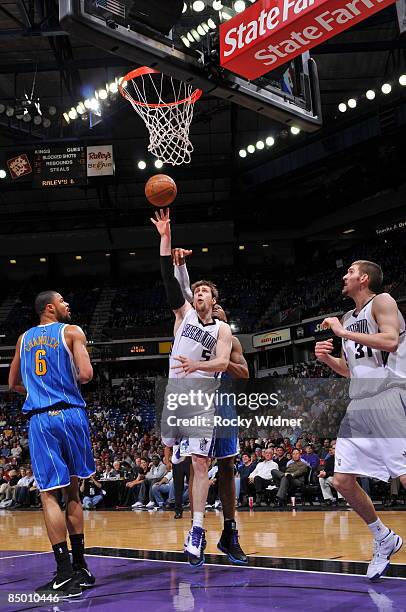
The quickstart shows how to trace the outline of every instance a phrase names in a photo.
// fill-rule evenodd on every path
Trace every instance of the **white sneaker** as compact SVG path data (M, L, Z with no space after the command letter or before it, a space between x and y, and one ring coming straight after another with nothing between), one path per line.
M194 526L190 531L185 550L185 552L188 556L189 563L194 567L198 567L204 563L204 552L206 545L205 534L205 530L202 528Z
M379 542L374 540L373 556L367 570L367 577L372 581L378 580L381 576L385 574L390 564L390 556L399 551L403 544L403 541L401 537L390 530L387 536Z
M137 502L132 505L132 508L143 508L144 506L145 505L141 502Z
M146 506L147 509L151 509L155 507L155 503L152 501L151 501L147 503Z
M214 506L215 509L219 508L221 506L221 502L220 500L216 500Z

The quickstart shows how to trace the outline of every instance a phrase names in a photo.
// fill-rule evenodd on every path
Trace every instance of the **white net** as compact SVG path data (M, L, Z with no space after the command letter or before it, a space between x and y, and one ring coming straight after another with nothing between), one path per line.
M148 151L163 162L174 166L189 163L194 149L189 137L189 131L193 116L195 102L201 95L201 91L188 84L154 71L144 74L139 74L135 71L136 77L122 82L121 93L131 104L133 108L144 121L149 133L149 141Z

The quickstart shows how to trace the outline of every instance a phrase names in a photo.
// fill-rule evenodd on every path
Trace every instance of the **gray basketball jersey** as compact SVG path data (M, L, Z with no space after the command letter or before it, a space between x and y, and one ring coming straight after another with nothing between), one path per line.
M194 309L190 309L186 314L176 333L172 348L169 362L170 366L169 374L169 378L216 378L216 373L197 370L191 374L186 375L180 370L173 370L172 367L181 364L173 358L183 356L196 361L210 361L216 357L216 348L220 327L224 323L214 318L210 323L204 324L200 319Z
M368 347L347 339L342 339L342 348L351 375L350 392L350 398L370 397L390 387L406 385L406 347L405 322L402 314L398 311L400 329L399 334L399 344L397 350L391 353ZM379 333L378 325L372 313L373 297L356 315L354 310L346 313L343 318L343 327L356 333L373 334Z

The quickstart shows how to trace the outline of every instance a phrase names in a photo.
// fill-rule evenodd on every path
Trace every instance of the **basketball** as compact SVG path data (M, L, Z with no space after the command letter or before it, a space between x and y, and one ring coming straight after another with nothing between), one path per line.
M177 186L173 179L169 176L161 174L153 176L147 181L145 187L145 194L148 201L153 205L157 207L167 206L173 203L177 194Z

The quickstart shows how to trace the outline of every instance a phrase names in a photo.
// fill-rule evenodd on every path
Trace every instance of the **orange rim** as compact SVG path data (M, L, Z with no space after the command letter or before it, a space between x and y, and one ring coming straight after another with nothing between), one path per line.
M151 103L151 104L142 102L131 97L126 91L123 84L145 75L150 74L160 74L159 71L143 66L128 73L123 77L119 85L120 94L127 100L139 106L148 108L171 107L180 105L189 102L193 104L202 97L203 91L199 89L195 89L191 94L191 95L179 101L166 103Z

